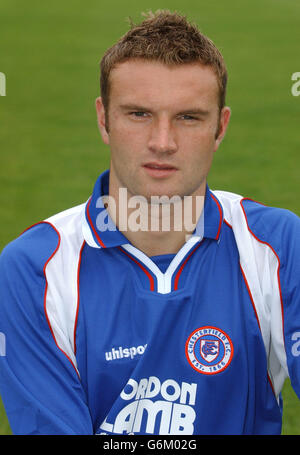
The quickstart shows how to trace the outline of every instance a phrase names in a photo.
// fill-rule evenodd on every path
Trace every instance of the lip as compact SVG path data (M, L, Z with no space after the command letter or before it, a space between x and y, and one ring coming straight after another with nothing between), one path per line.
M153 177L158 178L164 178L169 176L178 170L177 169L177 168L172 165L167 163L150 162L145 164L141 167L143 167L149 176Z

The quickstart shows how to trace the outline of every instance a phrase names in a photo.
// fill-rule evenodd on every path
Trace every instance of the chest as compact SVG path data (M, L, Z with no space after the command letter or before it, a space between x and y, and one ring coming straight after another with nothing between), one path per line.
M253 358L265 365L265 352L255 314L239 264L238 254L230 245L222 250L215 244L204 243L197 248L186 262L181 262L171 276L172 291L164 294L150 289L150 278L136 262L120 251L111 263L83 257L80 281L80 302L77 333L77 359L83 382L93 403L92 407L100 423L122 391L124 403L134 403L138 400L153 400L181 405L206 400L208 391L215 391L219 406L224 399L224 390L232 390L235 396L243 396L248 387L249 377L247 371L254 375ZM158 278L147 269L154 282ZM104 394L98 393L103 390L109 391ZM239 381L245 374L245 381Z

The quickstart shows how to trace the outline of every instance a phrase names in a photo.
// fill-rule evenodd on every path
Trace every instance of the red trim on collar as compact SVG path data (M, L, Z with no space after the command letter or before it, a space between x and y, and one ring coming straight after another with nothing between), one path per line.
M210 192L210 195L217 205L220 215L220 219L219 223L218 230L216 237L216 240L218 240L220 234L223 218L223 214L222 209L219 202L215 196Z
M123 252L125 254L142 269L149 279L150 285L150 290L153 291L154 291L155 286L154 283L154 279L152 275L149 272L142 264L129 254L129 253L119 246L119 250Z
M92 197L90 197L90 198L87 205L86 211L88 220L90 225L97 240L101 246L101 247L106 248L105 244L103 242L97 233L96 229L95 229L90 216L89 209L90 204L92 199Z
M174 282L174 290L178 290L178 282L181 274L183 270L183 269L190 258L199 247L202 244L203 240L204 239L202 239L189 255L186 258L180 267L175 277Z

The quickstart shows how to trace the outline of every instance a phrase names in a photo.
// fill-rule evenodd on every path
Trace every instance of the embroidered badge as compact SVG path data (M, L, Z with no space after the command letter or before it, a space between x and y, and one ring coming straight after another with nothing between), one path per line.
M231 340L227 334L218 328L210 326L204 326L193 331L187 339L185 349L187 359L190 365L197 371L203 374L211 375L219 373L228 367L233 357L233 345Z

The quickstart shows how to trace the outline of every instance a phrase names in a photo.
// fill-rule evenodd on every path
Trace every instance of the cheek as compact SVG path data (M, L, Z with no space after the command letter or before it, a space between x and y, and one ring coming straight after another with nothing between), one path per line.
M216 135L218 128L218 124L217 120L213 117L212 119L208 119L200 123L194 128L190 127L180 131L180 136L182 139L183 143L188 141L192 147L196 147L198 144L198 148L199 148L204 150L214 146Z
M196 162L203 162L203 160L207 160L213 153L215 145L215 131L211 128L208 132L207 128L206 131L201 131L189 138L189 140L187 136L183 137L182 141L181 148L184 152L185 157L190 159Z
M114 162L116 167L120 168L120 167L134 170L139 167L141 163L144 159L146 148L143 139L133 132L128 133L128 129L121 130L123 129L115 130L116 131L112 131L110 135L110 153L112 161Z
M139 150L136 146L136 143L133 143L131 134L130 136L127 131L122 132L120 129L117 133L111 132L110 139L110 152L111 162L116 173L118 174L119 178L122 176L127 179L132 178L139 163L139 159L137 158L139 155Z
M190 177L192 179L202 178L204 176L208 173L212 163L215 149L215 140L213 135L208 136L206 135L198 135L195 141L191 143L189 148L183 145L182 163Z

